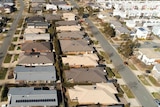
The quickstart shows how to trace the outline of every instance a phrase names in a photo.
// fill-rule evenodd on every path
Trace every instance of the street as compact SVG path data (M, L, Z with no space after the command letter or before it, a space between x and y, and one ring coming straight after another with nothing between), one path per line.
M156 105L153 98L143 85L139 82L137 78L133 73L128 67L124 65L123 61L119 55L116 51L112 46L105 38L97 28L92 22L91 20L87 19L86 20L87 24L88 22L89 28L90 28L93 35L94 35L101 45L105 52L112 53L112 56L111 54L110 58L118 71L129 87L139 101L142 105L144 107L156 107Z
M14 35L17 28L17 25L20 19L21 19L22 13L24 9L24 4L22 0L19 0L20 4L20 8L15 16L12 24L9 30L8 31L8 32L5 38L4 39L3 43L0 49L0 52L3 52L1 54L0 61L0 65L2 65L2 63L6 54L7 54L7 51L11 43L13 35Z

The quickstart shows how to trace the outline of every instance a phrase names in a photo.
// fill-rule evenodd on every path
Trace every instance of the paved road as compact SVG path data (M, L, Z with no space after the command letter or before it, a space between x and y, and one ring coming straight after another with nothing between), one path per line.
M6 55L9 45L10 46L12 39L12 38L15 33L17 25L20 19L21 19L22 13L24 9L24 5L23 0L19 0L20 4L20 6L19 10L15 16L12 24L6 36L0 49L0 64L1 66L4 59L5 54Z
M88 24L93 34L99 42L104 50L110 54L111 54L110 58L122 77L125 81L136 97L139 101L143 107L156 107L156 105L153 98L143 85L139 82L137 78L129 68L123 64L123 61L119 55L109 42L107 41L97 28L92 22L91 20L87 19L86 20L86 21ZM71 4L75 6L76 8L80 8L79 7L74 1L75 0L70 0Z
M136 97L142 105L142 106L147 107L156 107L156 105L153 98L143 85L139 82L137 78L129 68L123 64L123 61L119 55L116 51L111 45L104 37L99 31L95 25L94 27L94 24L88 19L86 19L86 21L89 25L89 27L90 27L93 34L99 42L104 50L112 55L110 57L113 63L118 70L123 79L125 80L127 84L130 88Z

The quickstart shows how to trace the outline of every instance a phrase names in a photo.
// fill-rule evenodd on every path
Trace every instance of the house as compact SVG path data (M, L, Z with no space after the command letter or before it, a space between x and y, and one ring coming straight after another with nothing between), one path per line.
M137 55L138 59L139 59L144 63L147 65L155 65L156 63L160 63L160 52L158 48L157 49L155 48L139 48L138 54Z
M67 55L66 57L62 57L62 61L64 65L69 65L69 67L74 68L89 67L94 67L98 66L98 61L99 59L97 55L95 54L85 54L81 55Z
M67 4L67 2L63 0L49 0L49 3L56 5L56 6L61 5Z
M96 83L107 82L106 77L105 79L105 75L107 75L105 71L104 73L104 68L100 67L93 67L91 68L73 68L69 70L65 70L64 73L65 73L66 81L76 83L87 83L85 82L90 83Z
M17 84L18 83L28 83L26 84L33 83L50 83L56 81L56 70L54 66L52 65L50 66L33 66L29 67L23 66L16 66L16 68L14 70L14 78Z
M10 88L8 94L8 107L16 107L25 106L29 107L36 106L50 106L54 107L58 106L58 104L57 91L53 89L54 90L51 90L47 87L12 87L14 88Z
M54 51L53 46L54 45L50 42L26 42L22 44L22 46L21 50L25 52L26 53L37 52L41 52L45 53L46 52L50 52Z
M73 13L63 13L62 18L65 20L69 20L67 21L74 20L75 20L76 15Z
M31 7L30 6L29 12L34 13L36 13L41 14L43 11L43 7L38 5L37 6Z
M37 5L42 6L46 4L46 1L44 0L30 0L31 4L31 5L35 4L39 4Z
M49 23L47 22L29 22L31 23L27 23L27 28L39 28L48 29Z
M159 36L160 38L160 26L153 26L152 31L153 34Z
M82 27L78 25L73 25L71 26L60 26L56 27L56 31L58 32L69 31L80 31Z
M44 22L45 20L45 18L44 17L39 15L34 15L36 16L32 16L28 17L25 19L26 23L41 22Z
M118 21L114 20L110 20L112 21L109 21L110 25L113 29L120 27L122 27L122 24Z
M79 25L80 27L80 23L78 21L72 20L70 21L59 21L55 22L55 25L58 26L66 26Z
M139 39L147 39L147 38L149 35L148 29L146 28L140 27L136 29L136 37Z
M72 88L68 89L69 96L71 101L76 102L78 102L78 104L98 104L98 103L102 105L111 105L120 103L118 101L118 100L115 95L116 94L118 93L116 89L112 83L97 83L94 85L77 85ZM94 96L96 97L93 97Z
M57 33L57 35L58 39L63 40L68 40L75 39L73 40L83 39L85 35L85 32L81 31L73 31L71 32L63 32Z
M72 10L73 8L73 6L66 4L59 4L58 7L59 10Z
M57 11L57 6L53 4L46 4L46 8L47 12L49 10Z
M86 40L82 39L78 40L60 40L61 49L64 55L65 54L89 54L94 52L93 46L92 45L88 45L88 42Z
M156 80L157 79L159 82L160 80L160 64L155 64L152 70L152 73Z
M24 41L24 42L27 41L33 41L42 40L49 41L50 40L50 36L49 33L39 34L31 33L29 34L27 33L23 35Z
M62 20L61 16L62 18L62 16L58 14L45 14L44 17L45 15L45 20L46 22L57 21Z
M52 52L48 53L41 53L37 52L33 52L31 53L21 53L19 56L19 58L18 65L29 66L44 66L53 65L55 63L54 60L54 54Z
M15 5L14 1L12 0L1 0L0 3L2 6L10 6L11 7Z
M31 28L25 28L24 33L25 34L42 34L46 33L46 29L38 28L33 28L35 29Z
M122 35L123 34L129 35L130 33L130 31L125 27L115 27L115 35L118 36Z
M133 28L137 25L136 24L133 20L126 20L125 23L126 21L126 26L129 28Z

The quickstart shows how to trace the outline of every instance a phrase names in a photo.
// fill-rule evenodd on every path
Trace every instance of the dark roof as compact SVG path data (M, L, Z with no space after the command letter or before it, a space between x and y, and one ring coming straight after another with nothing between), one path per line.
M43 50L44 52L44 50L48 51L52 51L51 50L52 43L50 42L26 42L22 44L22 51L32 51L34 48L36 51L40 51Z
M54 20L53 21L61 20L62 15L56 14L45 14L44 17L45 15L45 20L50 21Z
M61 1L53 0L49 0L49 2L55 5L67 4L67 2L65 1Z
M59 21L55 22L56 26L65 26L78 25L78 21Z
M46 19L42 16L37 15L30 17L26 18L26 21L27 23L32 22L44 22L45 20Z
M73 79L74 82L80 82L80 83L88 81L89 82L97 83L98 82L106 82L106 77L105 79L106 72L102 71L105 69L102 67L95 67L91 68L81 68L66 70L64 71L66 76L67 81L68 80Z

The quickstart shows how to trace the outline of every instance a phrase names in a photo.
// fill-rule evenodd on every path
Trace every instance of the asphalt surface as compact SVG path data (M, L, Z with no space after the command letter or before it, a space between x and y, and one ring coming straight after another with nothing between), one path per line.
M143 107L156 107L156 105L153 98L143 85L139 82L137 78L129 68L125 65L124 65L123 61L119 55L116 51L111 45L100 32L94 24L88 19L86 19L87 24L88 22L89 27L91 30L93 34L99 42L104 50L105 52L109 53L111 59L113 63L118 71L129 87L139 101Z
M141 104L144 107L157 107L157 105L155 103L153 98L143 85L139 82L137 78L129 68L125 65L124 64L123 60L122 59L117 52L112 46L105 38L97 28L92 22L91 20L87 19L86 18L86 22L87 22L89 27L92 32L93 36L94 35L101 45L105 52L109 53L110 57L110 58L118 71L129 87L134 94L137 99ZM79 6L72 0L70 0L71 4L75 6L75 8L79 8Z
M9 30L8 31L8 32L5 38L4 39L3 43L0 49L0 65L2 65L2 63L6 54L9 47L11 43L13 36L15 33L17 26L18 23L21 18L23 10L24 10L24 5L23 0L19 0L20 6L20 7L17 13L14 18L13 22Z

